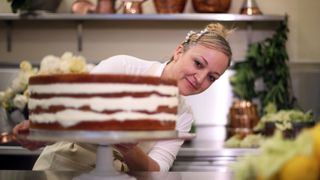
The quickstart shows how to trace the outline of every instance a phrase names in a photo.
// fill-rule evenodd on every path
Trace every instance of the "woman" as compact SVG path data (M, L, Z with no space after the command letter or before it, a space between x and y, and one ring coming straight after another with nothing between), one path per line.
M171 60L163 64L155 61L148 61L129 56L121 55L112 57L103 61L96 66L91 73L107 73L139 75L149 75L161 77L163 79L176 79L180 94L183 96L198 94L204 91L224 73L230 64L232 54L229 44L225 38L229 31L219 24L209 24L206 28L199 32L190 31L185 39L175 50ZM180 140L172 140L170 141L162 141L150 143L126 144L118 144L114 146L121 156L121 161L119 169L124 169L144 171L168 171L172 164L183 142ZM92 145L73 143L60 142L46 147L33 168L36 170L88 170L93 168L95 164L95 156L96 148ZM185 105L182 97L181 99L178 112L178 117L176 128L179 132L189 132L192 122L192 114L189 107ZM27 121L14 127L14 133L29 129L29 123ZM38 148L41 144L25 143L24 146L30 149Z

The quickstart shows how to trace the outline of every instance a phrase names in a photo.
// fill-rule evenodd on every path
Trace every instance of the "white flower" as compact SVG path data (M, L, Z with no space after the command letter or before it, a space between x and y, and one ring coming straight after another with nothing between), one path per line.
M4 93L6 93L4 95L4 99L7 100L13 97L14 94L12 89L11 88L7 88Z
M27 86L28 81L26 77L25 77L19 73L19 74L12 82L11 86L14 93L19 93L23 91L24 91Z
M40 65L40 69L39 74L54 74L59 73L60 67L60 58L52 55L47 55L49 56L44 57L41 62Z
M9 105L8 101L12 98L13 94L13 92L11 88L8 88L4 91L0 92L0 97L1 101L0 102L1 102L0 106L5 107L3 108L7 108Z
M74 57L70 59L69 64L70 62L69 66L70 64L69 68L71 73L81 73L86 72L86 61L84 57L80 56L74 56Z
M0 91L0 102L2 102L6 99L4 99L5 97L5 92L4 91Z
M25 60L21 62L20 65L20 70L25 71L23 72L32 71L32 67L31 63Z
M87 64L86 66L86 70L87 72L91 72L91 71L95 66L95 64Z
M63 61L71 59L73 56L72 52L65 52L61 57L62 62Z
M70 64L69 60L70 61L71 60L65 59L63 60L61 60L59 70L60 68L61 73L65 73L63 74L67 73L70 73L70 68L69 70Z
M22 61L20 64L20 70L17 77L13 80L11 86L14 93L19 93L23 92L26 88L28 84L29 80L29 78L37 73L37 69L33 69L31 64L27 61Z
M18 94L18 95L15 96L13 100L13 102L14 106L21 110L23 110L26 105L28 101L28 98L26 96Z

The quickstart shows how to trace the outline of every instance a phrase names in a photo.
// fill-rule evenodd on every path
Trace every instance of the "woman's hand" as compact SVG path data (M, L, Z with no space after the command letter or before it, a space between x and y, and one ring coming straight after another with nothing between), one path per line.
M136 147L137 143L120 143L122 144L117 144L113 145L114 148L118 150L121 154L125 155L126 154L135 147Z
M119 144L113 145L113 147L120 151L123 156L123 158L125 162L128 166L131 171L158 171L160 170L160 166L159 165L156 161L151 158L145 153L137 145L137 143L121 143L123 144Z
M20 143L22 147L23 147L30 150L36 150L42 147L43 147L48 144L47 142L37 141L32 141L24 139L18 138L17 139L18 143ZM25 134L29 133L30 123L30 121L29 120L25 120L18 124L13 128L13 133L17 138L19 134Z

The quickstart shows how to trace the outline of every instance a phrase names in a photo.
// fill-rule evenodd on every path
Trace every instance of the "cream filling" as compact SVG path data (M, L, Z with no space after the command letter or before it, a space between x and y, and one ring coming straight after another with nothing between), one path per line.
M63 126L64 127L69 127L77 124L78 123L87 121L101 121L99 122L115 119L121 121L128 120L151 119L156 119L160 121L175 121L177 118L177 116L173 114L163 113L152 114L148 114L136 112L129 112L131 111L125 112L121 112L110 114L105 114L94 112L77 110L67 109L67 110L56 112L58 113L51 113L31 114L29 118L32 122L41 123L52 123L57 122Z
M40 93L59 94L63 93L74 94L82 94L107 93L111 93L132 92L150 92L154 91L162 94L169 95L178 95L178 90L177 86L171 85L158 85L136 84L114 83L71 83L65 84L61 83L59 84L52 84L34 85L30 85L29 88L31 93L37 93L42 94Z
M163 97L156 95L152 95L152 96L140 98L131 97L115 98L91 97L93 98L81 98L61 97L57 97L42 99L35 99L31 98L28 103L28 108L32 110L38 106L47 109L51 106L59 106L59 105L71 108L79 108L85 106L89 106L92 110L96 111L113 110L124 110L128 111L143 110L149 111L151 112L156 110L160 106L168 106L172 108L178 106L178 97Z

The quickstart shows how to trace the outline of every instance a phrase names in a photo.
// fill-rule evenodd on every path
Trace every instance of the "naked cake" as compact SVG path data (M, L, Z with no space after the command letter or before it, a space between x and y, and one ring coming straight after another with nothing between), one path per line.
M29 118L31 122L30 129L60 130L127 130L131 131L140 130L174 130L177 118L178 92L176 81L170 80L163 80L158 77L125 75L97 74L64 74L62 75L44 75L31 77L29 81L30 98L28 103L29 113Z

